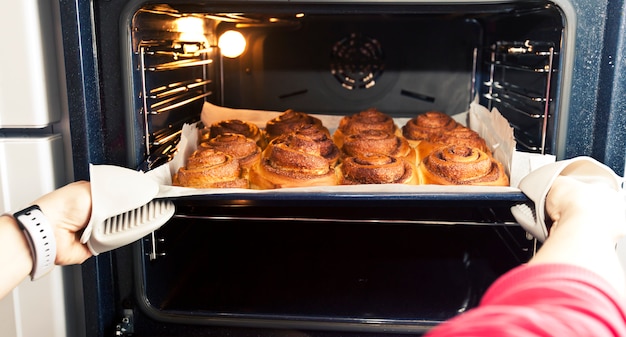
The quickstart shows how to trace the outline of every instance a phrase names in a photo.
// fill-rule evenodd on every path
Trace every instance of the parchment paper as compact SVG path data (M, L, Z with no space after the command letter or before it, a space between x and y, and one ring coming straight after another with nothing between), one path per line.
M519 192L518 185L520 180L532 170L541 166L555 161L554 156L525 153L516 151L513 130L503 116L495 109L491 111L474 102L468 111L452 116L456 121L471 128L476 131L484 138L491 149L496 159L504 165L511 182L510 187L454 186L426 185L407 185L393 184L336 186L285 188L269 190L235 189L199 189L171 186L171 177L184 163L197 146L198 128L196 124L183 126L181 139L178 145L178 152L170 162L160 166L146 173L160 185L159 197L173 197L210 194L247 193L269 193L273 194L294 193L355 193L369 194L386 193L496 193ZM236 109L227 108L205 103L200 117L205 126L222 120L233 119L238 119L253 123L263 129L267 121L281 114L283 112ZM332 134L343 116L314 115L322 120L323 124L329 129ZM403 126L410 118L393 119L398 127Z

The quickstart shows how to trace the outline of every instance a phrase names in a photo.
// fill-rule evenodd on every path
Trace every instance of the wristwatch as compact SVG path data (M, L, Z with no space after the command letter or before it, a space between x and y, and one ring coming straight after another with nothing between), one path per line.
M56 242L52 228L41 210L37 205L33 205L15 213L13 215L22 231L24 232L30 247L33 260L33 266L30 276L33 281L43 276L52 270L55 264L56 254Z

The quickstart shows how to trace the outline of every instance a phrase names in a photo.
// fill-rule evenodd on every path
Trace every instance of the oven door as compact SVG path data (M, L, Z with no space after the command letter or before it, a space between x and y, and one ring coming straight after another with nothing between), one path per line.
M388 336L424 332L443 321L476 306L485 290L499 275L525 262L533 255L536 243L512 220L509 209L513 199L526 200L522 195L506 198L494 197L488 202L462 199L443 201L395 195L374 200L332 196L292 196L287 200L247 199L227 200L202 197L176 199L177 213L169 223L141 241L86 262L85 271L98 271L96 282L115 284L114 294L94 293L86 295L100 301L100 308L110 305L118 315L111 317L106 330L114 327L117 334L136 332L147 335L204 335L209 332L227 331L234 336L253 334L282 335L298 332L310 336L324 336L333 332L348 335L382 334Z

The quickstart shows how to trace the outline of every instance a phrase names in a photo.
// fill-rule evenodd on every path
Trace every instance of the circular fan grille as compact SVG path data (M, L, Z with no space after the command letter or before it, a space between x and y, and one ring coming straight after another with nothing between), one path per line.
M375 39L359 34L354 33L349 36L335 43L332 49L331 62L331 73L341 84L345 89L367 89L373 87L383 71L384 65L384 55L380 43Z

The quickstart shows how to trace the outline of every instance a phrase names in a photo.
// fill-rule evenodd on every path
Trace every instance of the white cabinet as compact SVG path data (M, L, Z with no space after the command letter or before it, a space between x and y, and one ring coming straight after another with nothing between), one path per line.
M38 197L65 184L72 177L69 162L69 124L63 108L65 95L62 58L56 46L60 40L59 10L57 1L43 0L21 0L17 1L4 1L0 13L0 39L3 45L0 55L0 213L18 210ZM26 279L15 290L0 301L0 334L4 337L37 337L42 336L61 337L85 334L74 326L81 316L75 306L77 295L66 290L76 286L67 282L66 272L70 267L58 268L35 282Z
M58 80L58 60L55 45L58 34L54 22L54 1L40 0L22 0L20 1L4 1L0 13L0 35L3 46L0 55L0 128L41 128L60 120L62 111L58 108L60 100ZM49 80L54 79L54 84Z
M59 134L50 134L52 135L0 137L0 213L11 211L16 211L26 206L36 198L65 184L66 179L64 167L65 163L63 137Z

